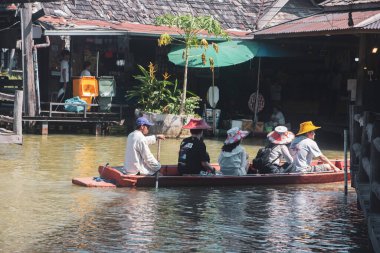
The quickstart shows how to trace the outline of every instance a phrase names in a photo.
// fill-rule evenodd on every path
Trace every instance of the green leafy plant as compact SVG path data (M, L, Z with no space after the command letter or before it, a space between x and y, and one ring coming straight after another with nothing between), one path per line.
M201 39L198 37L201 32L204 31L211 35L219 36L229 40L228 35L222 28L219 22L210 16L193 16L189 14L176 16L171 14L167 14L157 18L155 23L158 25L165 25L171 27L175 27L179 29L180 38L171 36L166 33L161 35L158 41L158 46L165 46L170 44L174 41L178 41L185 44L185 48L183 53L183 57L185 61L184 79L179 111L182 115L185 111L186 106L188 65L190 48L200 46L207 49L208 43L206 39ZM213 72L214 60L210 57L210 67ZM206 55L202 53L202 62L206 64ZM218 50L217 44L213 43L213 47L217 52Z
M180 108L180 103L182 96L182 91L178 87L177 79L174 83L168 80L170 76L166 72L163 76L163 80L158 80L155 75L156 67L151 62L148 70L139 64L138 67L142 73L133 77L140 82L139 84L128 91L126 97L132 100L136 100L136 106L142 110L148 112L175 114L179 114ZM184 112L186 114L194 114L194 111L199 108L199 103L201 99L193 93L189 91L190 97L185 101Z

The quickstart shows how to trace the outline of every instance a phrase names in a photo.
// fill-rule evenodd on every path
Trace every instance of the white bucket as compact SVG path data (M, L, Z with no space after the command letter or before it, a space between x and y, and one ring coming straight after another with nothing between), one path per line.
M238 127L240 130L242 127L242 120L231 120L231 128L236 127Z

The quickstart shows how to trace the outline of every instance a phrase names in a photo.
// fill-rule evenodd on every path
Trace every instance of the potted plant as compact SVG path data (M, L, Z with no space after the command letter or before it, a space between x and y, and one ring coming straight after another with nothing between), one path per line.
M188 64L190 53L190 47L201 47L207 49L208 43L206 39L200 39L199 36L202 30L211 35L219 36L228 39L228 35L222 28L219 22L210 16L193 16L189 14L174 16L176 15L167 14L156 18L156 25L165 25L171 27L175 27L179 29L180 38L171 36L166 33L161 35L158 41L159 46L171 45L172 41L177 41L185 45L183 56L185 61L184 76L182 95L180 103L179 114L184 114L185 113L187 90L187 82ZM214 61L210 57L210 67L213 72ZM206 56L204 52L201 56L204 64L206 63ZM217 44L213 43L213 47L216 52L218 50Z
M143 114L156 124L151 129L151 133L162 133L169 137L178 137L183 134L182 129L183 124L187 123L195 114L195 110L199 108L199 103L201 99L193 93L189 91L189 96L186 100L184 106L184 114L180 115L180 103L182 96L182 91L178 87L178 81L173 82L169 80L170 76L168 73L163 74L163 79L159 81L156 77L156 66L151 62L147 70L139 64L138 67L142 73L133 77L139 81L139 85L137 85L127 92L126 98L134 101L139 114Z

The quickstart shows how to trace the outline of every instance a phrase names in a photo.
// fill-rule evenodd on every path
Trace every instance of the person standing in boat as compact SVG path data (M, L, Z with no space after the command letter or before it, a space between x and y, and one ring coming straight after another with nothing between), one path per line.
M210 171L215 173L215 169L209 164L210 160L209 154L207 153L205 144L203 141L203 131L212 128L202 119L191 119L189 123L182 128L186 129L190 129L191 136L185 139L181 142L180 147L178 162L178 170L181 175L186 174L200 174L201 171Z
M269 145L270 151L268 159L268 173L281 173L286 171L288 167L293 161L293 159L290 153L287 145L291 143L295 137L293 133L286 128L288 127L282 126L277 126L274 130L267 135L267 138L270 143ZM280 163L281 159L285 159L285 163Z
M249 165L248 160L248 156L244 148L240 144L242 139L246 137L250 133L247 131L241 131L238 127L234 127L227 131L227 137L222 148L222 151L219 156L218 161L223 175L234 175L239 176L246 175Z
M308 121L300 124L300 128L296 138L292 142L290 146L290 152L293 158L292 171L295 172L317 172L333 170L336 171L340 171L327 157L323 155L314 139L315 139L315 130L316 130L322 127L315 126L312 121ZM323 162L322 164L312 165L311 164L313 158L316 158Z
M148 134L150 126L155 125L144 117L139 117L136 121L136 128L133 132L128 135L125 156L124 165L124 169L127 174L133 174L152 175L156 173L161 167L160 163L156 159L151 152L148 145L156 143L156 139L160 139L164 140L165 136L161 134L157 135L148 136L144 136Z

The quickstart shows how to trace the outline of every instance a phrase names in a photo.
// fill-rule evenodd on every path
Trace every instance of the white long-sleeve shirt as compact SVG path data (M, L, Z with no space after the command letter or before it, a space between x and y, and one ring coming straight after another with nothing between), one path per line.
M136 174L140 171L140 174L150 175L153 174L161 168L160 164L153 155L150 150L148 145L156 143L156 136L144 136L142 132L138 130L136 130L129 134L127 139L126 150L125 154L124 167L125 171L129 174Z
M236 146L231 152L229 152L222 151L218 159L219 166L220 164L221 172L225 175L238 175L238 176L247 174L246 170L247 168L247 155L245 149L240 145Z

